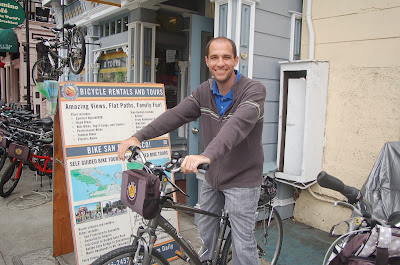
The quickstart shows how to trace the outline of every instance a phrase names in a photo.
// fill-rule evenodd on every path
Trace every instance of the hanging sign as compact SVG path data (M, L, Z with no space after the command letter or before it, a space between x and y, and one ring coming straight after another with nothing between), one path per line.
M25 19L25 12L23 8L22 8L20 4L12 0L1 0L0 5L0 28L6 29L15 27L21 24Z
M121 0L87 0L87 1L99 3L109 5L118 6L116 7L121 7Z
M133 168L141 168L141 164L134 162L120 161L117 156L118 144L148 124L166 110L165 95L163 84L98 83L89 83L69 82L60 84L59 101L60 125L62 135L65 171L76 259L78 265L90 264L101 255L130 243L131 235L136 233L138 227L143 224L143 218L122 204L120 197L121 193L122 171ZM169 135L167 134L148 141L143 141L141 147L146 157L155 164L160 165L166 162L170 157L170 142ZM156 247L167 259L176 259L175 251L179 249L177 243L165 233L158 233ZM166 211L162 215L178 228L177 211Z

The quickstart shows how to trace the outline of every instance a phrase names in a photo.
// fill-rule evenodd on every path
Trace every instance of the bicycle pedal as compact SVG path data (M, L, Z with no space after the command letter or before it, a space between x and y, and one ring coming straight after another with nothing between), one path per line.
M181 259L187 262L189 261L189 259L186 255L179 251L175 251L175 254Z

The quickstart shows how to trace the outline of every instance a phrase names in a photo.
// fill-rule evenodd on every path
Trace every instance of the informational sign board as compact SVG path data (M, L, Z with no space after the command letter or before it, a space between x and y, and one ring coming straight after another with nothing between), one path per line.
M60 83L59 102L60 126L62 135L64 159L64 164L76 259L78 265L90 264L101 255L113 249L129 244L138 227L143 224L143 218L122 204L120 198L121 192L122 172L127 169L141 167L135 162L120 161L117 157L118 144L123 140L128 138L145 126L166 110L164 85L156 84L101 83L76 83ZM169 134L143 142L141 148L148 160L160 165L170 158L170 143ZM166 233L159 233L156 248L168 259L174 258L178 245ZM166 211L162 215L178 228L177 211Z
M25 19L25 12L21 5L15 1L11 0L1 0L0 5L0 28L4 29L13 28L21 24Z

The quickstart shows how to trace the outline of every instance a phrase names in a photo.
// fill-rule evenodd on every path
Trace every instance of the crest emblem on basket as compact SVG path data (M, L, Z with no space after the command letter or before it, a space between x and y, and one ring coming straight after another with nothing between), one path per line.
M136 183L134 182L130 182L128 185L127 192L127 196L129 200L133 201L136 197L137 192L135 191L137 191L136 187Z
M15 150L15 154L19 156L22 155L23 151L21 148L16 148Z

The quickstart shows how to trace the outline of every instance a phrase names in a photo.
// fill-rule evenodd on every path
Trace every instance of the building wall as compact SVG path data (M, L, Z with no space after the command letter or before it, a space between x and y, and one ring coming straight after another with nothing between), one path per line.
M258 80L266 86L267 92L264 115L263 145L264 149L265 160L264 172L272 171L276 169L276 158L277 150L278 130L279 100L280 61L287 61L289 57L289 52L290 26L291 14L287 11L291 10L301 12L301 1L285 0L279 1L278 5L276 1L269 0L267 1L261 1L256 5L255 24L255 29L253 79Z
M384 143L400 140L400 117L399 113L400 103L400 68L398 48L400 44L400 30L398 26L400 22L400 3L394 0L352 1L339 0L334 2L324 1L313 1L312 8L312 17L315 33L315 60L329 60L330 66L325 137L326 141L323 158L323 170L337 177L349 185L361 188L367 178ZM328 231L332 225L347 217L350 212L339 208L335 209L331 203L315 199L308 190L304 190L295 204L295 219L318 228ZM304 1L302 45L302 59L308 59L308 31L305 21L306 0ZM341 194L321 188L316 184L311 189L318 194L331 197L336 200L344 198Z

